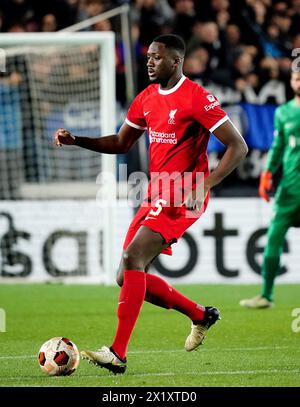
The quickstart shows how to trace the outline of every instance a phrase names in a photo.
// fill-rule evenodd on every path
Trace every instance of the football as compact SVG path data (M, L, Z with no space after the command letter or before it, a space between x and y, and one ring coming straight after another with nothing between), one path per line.
M49 376L61 376L70 375L75 372L79 364L80 360L80 356L77 347L73 342L68 339L64 337L55 337L45 342L41 347L38 354L38 362L43 372Z

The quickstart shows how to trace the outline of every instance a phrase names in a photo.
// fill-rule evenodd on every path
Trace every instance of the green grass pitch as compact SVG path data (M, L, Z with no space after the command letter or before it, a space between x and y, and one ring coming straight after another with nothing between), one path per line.
M83 360L73 376L65 377L46 377L39 368L37 360L37 353L43 342L54 336L65 336L74 341L80 350L86 348L95 349L105 344L111 345L116 325L116 307L119 291L118 287L107 287L91 285L81 285L33 284L29 285L0 285L0 307L6 311L6 332L0 333L0 386L96 386L100 387L143 386L197 386L300 386L300 332L293 332L292 327L293 318L292 309L300 307L300 285L276 285L276 307L266 310L250 310L241 308L238 304L239 299L258 294L259 286L217 285L183 285L178 287L183 293L205 305L214 305L221 309L222 320L212 327L199 351L184 352L183 345L186 337L190 330L190 322L186 317L173 310L166 310L144 303L128 349L128 365L126 373L121 376L116 376Z

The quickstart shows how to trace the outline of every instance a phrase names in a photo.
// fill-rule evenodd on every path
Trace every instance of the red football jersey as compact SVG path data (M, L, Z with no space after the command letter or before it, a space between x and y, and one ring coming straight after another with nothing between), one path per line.
M175 86L168 90L162 90L158 84L151 84L136 97L129 108L125 123L137 129L147 130L149 140L150 168L151 180L148 198L156 199L161 196L162 190L166 190L166 186L162 186L161 178L171 174L174 183L176 178L183 179L185 173L193 174L193 188L196 180L195 173L202 173L207 176L209 172L208 167L207 146L210 135L214 130L228 119L227 114L222 110L216 97L194 82L183 76ZM154 190L155 180L160 178L160 184L158 194L149 193Z

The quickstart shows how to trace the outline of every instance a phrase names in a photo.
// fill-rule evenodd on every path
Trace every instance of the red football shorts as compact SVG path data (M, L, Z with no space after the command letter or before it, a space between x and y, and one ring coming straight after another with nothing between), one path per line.
M202 211L196 216L188 216L189 211L184 207L158 207L144 206L142 205L134 217L128 229L124 242L123 249L125 250L133 239L139 228L142 225L149 227L153 231L160 233L168 247L162 250L162 254L172 255L172 251L171 244L176 242L184 233L201 215L204 211ZM206 199L204 206L204 210L205 210L208 203Z

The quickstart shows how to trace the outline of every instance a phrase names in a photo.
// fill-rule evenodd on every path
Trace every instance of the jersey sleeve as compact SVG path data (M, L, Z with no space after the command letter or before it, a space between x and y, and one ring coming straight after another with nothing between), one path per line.
M199 86L195 89L193 96L192 105L193 116L198 122L212 133L222 124L227 120L230 120L226 113L221 107L219 102L217 98Z
M282 162L283 155L284 149L284 141L283 122L281 116L281 109L280 107L276 109L274 119L274 137L273 142L271 148L268 153L265 169L269 171L273 174L276 172Z
M144 91L135 97L135 98L129 108L125 121L128 125L134 128L141 130L145 130L148 128L147 127L144 115L143 106Z

